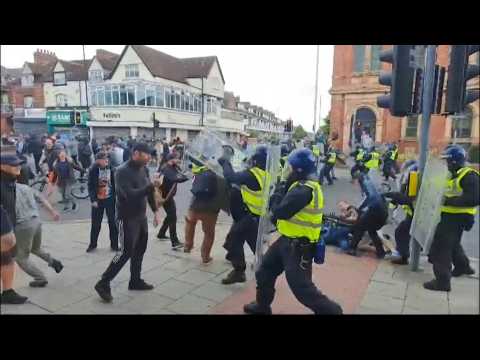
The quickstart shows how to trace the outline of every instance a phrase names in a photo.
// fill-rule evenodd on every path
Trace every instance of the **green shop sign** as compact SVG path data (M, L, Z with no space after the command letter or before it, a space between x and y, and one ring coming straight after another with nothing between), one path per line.
M72 111L47 111L47 124L50 125L71 125L73 124L73 120L74 112Z

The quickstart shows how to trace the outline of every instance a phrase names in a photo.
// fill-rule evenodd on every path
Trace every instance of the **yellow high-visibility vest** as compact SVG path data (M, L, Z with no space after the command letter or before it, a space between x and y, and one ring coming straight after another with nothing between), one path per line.
M396 160L397 152L398 154L398 149L394 149L396 150L392 150L390 158L392 160Z
M444 195L447 198L459 197L463 194L463 190L460 183L463 177L469 173L469 172L474 171L478 175L480 175L478 171L474 169L468 167L464 167L457 171L457 177L452 179L448 179L446 186L446 191ZM441 211L445 213L462 214L468 214L475 215L477 211L476 207L468 207L446 206L442 206Z
M312 189L312 200L307 206L298 212L290 219L277 221L277 229L280 234L290 238L308 238L311 243L315 243L319 241L323 217L322 211L324 204L323 194L320 186L318 182L312 181L299 182L297 181L292 184L288 190L289 191L299 184L307 186Z
M316 145L313 145L312 147L312 151L314 155L318 157L319 155L320 157L320 146Z
M251 213L255 215L261 216L263 208L264 202L263 194L263 190L265 179L267 175L265 171L257 167L254 167L248 170L255 176L261 188L257 192L250 189L245 185L241 185L240 189L243 201Z
M336 152L330 152L328 155L329 157L327 161L328 164L334 164L336 163L336 159L337 155Z
M357 154L356 157L356 159L354 160L360 161L362 160L365 154L364 150L362 149L360 149Z
M208 170L208 167L206 166L200 166L193 164L192 167L192 173L195 175L201 174L202 173L207 170Z
M379 165L380 154L379 153L374 151L375 152L371 152L371 159L365 163L365 166L369 169L378 169Z

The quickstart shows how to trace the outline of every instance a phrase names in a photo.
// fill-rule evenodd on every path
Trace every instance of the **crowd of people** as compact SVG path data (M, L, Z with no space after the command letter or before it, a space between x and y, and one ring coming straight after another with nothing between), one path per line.
M218 161L224 176L189 155L179 137L168 143L165 139L154 143L143 136L139 139L110 137L100 145L81 136L71 139L60 136L19 138L11 154L2 149L1 167L2 255L2 303L24 303L27 299L13 290L14 260L32 278L31 287L43 287L49 284L45 274L29 261L30 252L40 257L59 274L63 268L62 263L41 248L42 232L37 202L43 204L55 221L61 216L43 195L27 186L32 175L21 171L25 164L25 154L32 154L37 172L47 176L49 183L59 188L66 211L77 206L69 194L77 170L82 178L86 173L91 209L91 231L87 253L95 252L104 214L108 219L110 246L115 255L94 288L103 301L112 302L113 298L110 284L126 263L130 261L129 290L148 291L155 287L142 279L142 264L149 236L147 213L147 203L153 213L153 225L160 228L156 236L160 241L170 240L172 250L192 253L197 222L202 222L201 262L206 266L212 263L211 250L215 240L215 230L219 212L224 209L234 219L223 246L226 251L225 259L231 263L232 269L222 281L225 286L246 281L245 241L253 254L257 251L257 239L260 218L268 216L280 236L267 250L256 273L257 291L255 301L244 306L244 312L250 314L272 314L276 278L284 271L289 286L297 300L317 314L343 314L341 306L321 292L312 281L312 262L323 264L326 244L336 245L352 256L358 256L358 248L364 234L368 233L379 259L389 257L397 265L408 264L410 239L409 230L414 212L416 192L414 178L418 172L418 162L404 162L401 170L397 164L398 150L397 144L388 144L382 156L372 143L359 144L350 155L354 161L351 171L352 181L358 184L364 199L358 206L342 201L338 203L340 214L323 214L324 200L322 187L325 178L328 185L333 185L336 178L334 172L337 161L346 162L344 155L335 146L336 135L297 149L289 142L281 146L280 172L272 175L267 167L268 145L256 145L245 170L235 171L231 163L232 154L226 150ZM462 232L471 229L478 201L479 173L466 166L466 152L458 146L449 146L443 154L451 173L441 221L437 228L429 259L433 264L435 279L424 284L425 289L450 292L450 277L473 273L460 243ZM191 163L191 202L185 217L184 244L177 233L177 212L175 198L179 186L190 178L180 167L180 162L186 159ZM403 207L406 218L395 229L395 254L385 247L380 231L386 225L391 205ZM381 193L370 177L373 170L379 171L382 165L385 181L401 176L399 190ZM274 176L276 185L271 197L265 198L265 179ZM2 121L2 133L8 133L8 121ZM149 173L152 165L157 169L153 174Z

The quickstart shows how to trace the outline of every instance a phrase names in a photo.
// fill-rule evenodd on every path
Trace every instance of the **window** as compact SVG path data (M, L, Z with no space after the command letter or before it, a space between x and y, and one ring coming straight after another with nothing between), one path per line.
M120 86L120 105L127 105L127 91L125 86Z
M181 110L181 97L180 93L176 92L175 93L175 107L177 110Z
M115 105L119 105L120 101L119 91L119 87L117 86L112 86L112 104Z
M158 86L157 86L155 90L156 96L156 106L159 107L164 107L164 92L162 87Z
M418 122L418 115L412 115L407 117L407 125L405 135L405 137L414 138L418 137L417 136Z
M28 75L26 75L22 76L22 81L21 79L22 87L24 87L33 86L34 80L34 76L30 74Z
M165 89L165 107L167 108L171 108L171 98L170 89Z
M217 102L215 101L217 100L212 98L211 102L212 104L212 113L215 113L215 115L217 111L216 104Z
M96 88L91 88L90 95L91 93L91 104L92 106L96 106L97 104L97 99Z
M189 111L192 112L194 111L194 96L192 95L190 95L189 104Z
M105 105L109 106L112 105L112 87L110 86L105 86Z
M153 87L147 87L146 90L146 105L149 106L155 106L155 88Z
M360 72L360 73L364 71L365 50L365 45L354 45L354 72Z
M177 132L176 129L171 129L171 138L175 138L177 136Z
M471 138L472 127L473 113L471 107L466 107L465 112L458 117L453 117L452 119L451 138Z
M133 86L128 86L127 88L126 86L127 95L128 105L135 105L135 87Z
M25 96L24 99L24 108L33 108L33 97L31 96Z
M139 65L137 64L127 64L129 65L125 65L125 77L128 78L138 78L139 76Z
M98 106L104 106L105 104L105 99L104 95L105 95L104 87L98 87L97 90L97 98Z
M185 110L185 97L186 97L184 93L182 91L181 98L180 104L181 102L180 110Z
M65 72L55 72L54 75L54 85L66 85L66 77Z
M103 81L103 71L99 70L91 70L89 73L89 80L92 81Z
M136 89L137 103L138 106L144 106L146 105L145 92L145 88L143 85L139 85Z
M56 106L59 107L64 107L68 106L68 103L67 96L63 94L57 94L56 97Z
M370 69L371 71L376 72L380 71L381 67L381 65L379 57L382 46L383 45L371 45L371 50Z

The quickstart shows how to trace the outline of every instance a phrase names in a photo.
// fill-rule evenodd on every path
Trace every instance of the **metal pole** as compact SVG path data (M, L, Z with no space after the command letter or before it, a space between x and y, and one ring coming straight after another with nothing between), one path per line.
M317 104L318 90L318 75L319 55L319 45L317 45L316 60L316 76L315 89L314 108L314 112L313 131L315 135L316 129Z
M200 126L203 127L204 123L204 79L202 76L202 85L201 92L202 90L201 97L202 104L201 107L201 122Z
M87 112L88 110L89 103L88 100L88 85L87 87L88 72L86 71L87 80L86 78L85 81L85 92L86 100ZM85 49L85 45L82 45L83 53L84 66L86 67ZM80 95L80 105L81 103L81 93Z
M429 137L430 121L434 89L433 90L436 56L436 45L427 45L426 58L424 76L422 100L423 101L422 108L422 121L421 128L420 151L419 164L420 176L420 182L423 175L428 154L429 148ZM412 238L411 245L411 259L410 266L412 271L417 271L419 266L419 262L421 250L418 242Z

